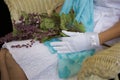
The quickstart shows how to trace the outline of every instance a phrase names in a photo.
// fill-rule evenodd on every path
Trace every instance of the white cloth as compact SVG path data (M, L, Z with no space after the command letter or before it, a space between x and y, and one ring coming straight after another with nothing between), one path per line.
M94 17L95 27L94 31L96 32L100 32L105 30L111 27L113 26L111 25L114 25L119 19L120 21L120 0L94 0L94 5L95 3L94 8Z
M47 71L45 70L51 66L53 66L57 63L57 59L56 55L52 55L49 51L47 47L37 41L31 46L33 47L25 48L27 47L17 48L11 48L12 44L13 45L21 44L19 45L25 44L30 42L30 40L27 40L23 41L15 41L7 43L4 44L3 47L6 47L10 52L15 60L21 67L24 71L27 76L28 79L31 80L44 80L40 78L41 76L40 74L45 71ZM51 80L51 78L49 79Z
M111 8L112 9L120 9L120 0L94 0L94 4L98 6Z
M94 10L94 23L95 23L94 27L94 31L99 33L100 32L104 31L111 27L117 22L120 20L120 9L111 8L98 6L95 5ZM119 5L118 7L120 7ZM119 3L120 5L120 2Z
M30 43L30 40L26 40L22 41L14 41L7 43L4 44L3 47L8 49L9 51L12 55L16 62L18 63L25 73L28 79L29 80L63 80L58 77L57 66L57 55L55 54L51 54L48 49L44 44L37 42L39 41L35 41L35 43L31 46L33 47L25 48L27 47L17 48L13 48L10 46L14 45L18 45L18 44L20 45ZM76 77L74 77L69 80L76 80Z
M120 0L94 0L94 5L95 3L94 10L94 24L95 22L94 27L94 32L95 32L99 33L104 31L108 29L114 25L114 24L120 20ZM120 41L120 38L119 38L106 42L107 44L111 45L119 41Z

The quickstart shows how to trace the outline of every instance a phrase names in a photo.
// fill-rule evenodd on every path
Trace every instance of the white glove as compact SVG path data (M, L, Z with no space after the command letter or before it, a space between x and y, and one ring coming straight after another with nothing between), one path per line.
M58 42L52 42L50 43L57 52L58 53L65 53L76 52L86 50L94 49L100 45L99 40L98 33L92 32L88 32L84 33L74 32L62 31L63 33L69 36L70 37L64 37L58 38L62 41Z

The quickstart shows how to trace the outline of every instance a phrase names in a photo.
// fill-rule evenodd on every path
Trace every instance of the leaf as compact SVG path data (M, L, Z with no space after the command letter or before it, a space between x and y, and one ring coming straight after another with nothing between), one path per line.
M83 24L82 23L78 23L75 19L75 15L73 11L71 10L69 14L66 14L62 13L60 17L61 21L60 29L61 28L63 30L75 31L76 33L76 31L79 32L77 31L81 32L85 32L85 28Z
M85 28L83 24L81 23L79 23L75 20L73 23L74 27L80 32L85 32Z
M40 23L40 28L44 30L53 29L54 29L55 25L54 21L50 18L44 18L41 24Z
M16 28L14 26L13 28L13 33L12 31L13 36L16 36L18 32Z

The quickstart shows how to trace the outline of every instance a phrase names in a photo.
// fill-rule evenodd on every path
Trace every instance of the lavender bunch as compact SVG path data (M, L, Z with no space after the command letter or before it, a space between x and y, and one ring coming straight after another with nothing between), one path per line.
M60 19L57 14L57 16L55 15L53 15L50 17L49 18L47 14L39 14L31 13L27 14L23 12L23 13L20 18L19 21L20 22L16 22L14 19L13 26L13 32L8 34L3 37L0 38L0 44L5 42L9 42L15 40L21 40L32 39L36 39L40 41L41 42L43 42L54 37L56 37L60 36L61 29L60 28Z

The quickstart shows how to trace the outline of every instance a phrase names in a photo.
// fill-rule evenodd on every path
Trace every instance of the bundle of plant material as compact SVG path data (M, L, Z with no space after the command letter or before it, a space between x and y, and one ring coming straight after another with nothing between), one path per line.
M6 42L21 40L33 39L38 40L41 42L43 42L52 38L63 36L64 36L61 31L62 30L76 31L83 32L84 30L84 26L80 23L79 23L76 21L74 21L74 15L72 11L71 12L70 14L63 14L59 15L58 13L53 12L51 16L47 16L49 15L46 13L42 14L32 13L26 14L24 11L22 14L19 20L20 21L14 21L13 24L13 32L10 33L5 36L0 38L0 44Z

